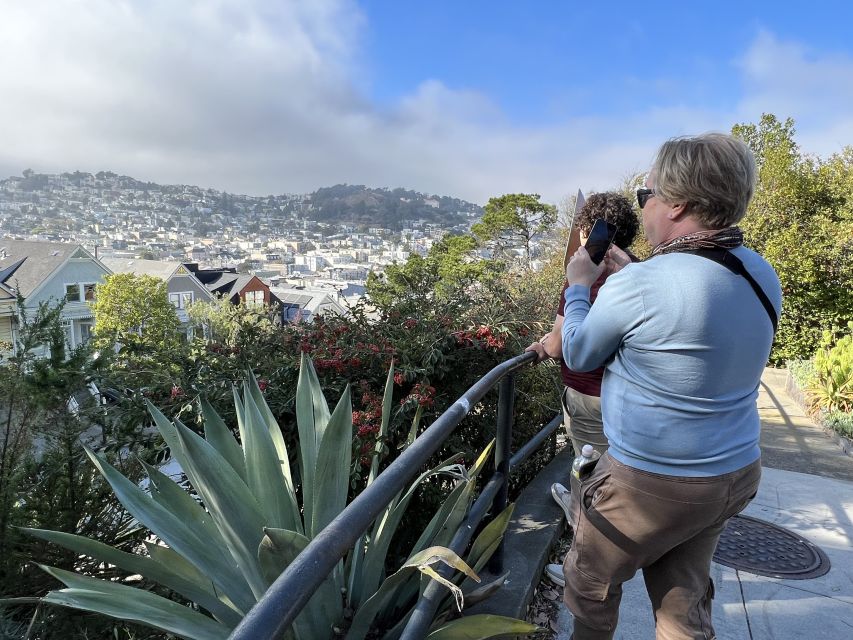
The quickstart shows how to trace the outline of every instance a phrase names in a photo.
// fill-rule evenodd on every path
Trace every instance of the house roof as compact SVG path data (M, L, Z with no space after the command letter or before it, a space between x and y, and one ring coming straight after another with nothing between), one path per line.
M139 275L150 275L167 281L171 275L177 270L181 263L167 261L119 258L104 258L100 261L115 273L133 273Z
M17 290L22 296L27 297L56 270L78 251L84 252L87 257L92 257L78 244L11 240L0 237L0 268L1 282L9 287Z
M325 305L339 308L339 313L344 313L345 309L340 304L336 302L333 296L329 291L320 289L291 289L276 287L271 287L271 292L284 304L298 305L302 309L309 310L312 314L316 314L321 306Z
M214 292L226 294L230 297L233 287L238 278L238 275L233 273L222 273L215 279L205 284L208 289Z

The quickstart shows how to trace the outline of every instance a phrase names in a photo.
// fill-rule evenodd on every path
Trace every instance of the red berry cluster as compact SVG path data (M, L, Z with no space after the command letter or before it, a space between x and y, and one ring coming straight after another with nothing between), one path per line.
M423 383L417 383L412 390L410 394L403 398L400 402L401 405L405 405L410 402L415 402L420 406L426 408L434 406L436 390L433 386Z

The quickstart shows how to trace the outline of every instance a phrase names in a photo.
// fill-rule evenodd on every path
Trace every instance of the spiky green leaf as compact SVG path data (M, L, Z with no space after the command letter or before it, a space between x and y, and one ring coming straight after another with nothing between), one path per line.
M299 435L300 466L302 481L304 518L306 531L312 531L310 523L313 523L313 511L315 500L315 477L319 447L330 417L329 410L313 365L307 354L303 353L301 357L296 397L297 428Z
M113 467L84 445L86 452L93 463L111 486L118 499L131 515L170 546L211 577L221 592L227 594L240 610L249 610L257 600L242 575L233 569L233 559L222 553L222 549L210 545L209 541L199 538L190 526L154 500L135 484L126 478Z
M161 585L170 589L210 611L216 618L229 627L236 626L242 617L241 613L236 611L220 600L215 593L212 582L208 579L201 583L195 578L188 578L172 566L159 563L153 558L124 552L97 541L73 534L62 532L23 528L24 532L70 550L77 554L88 556L96 560L113 565L131 574L138 574Z
M347 385L327 425L317 455L314 483L311 535L315 536L345 508L349 485L349 477L352 454L352 413L350 389Z
M400 569L385 580L377 591L356 610L351 626L346 636L346 640L363 640L372 625L377 614L387 603L390 598L399 587L407 582L412 575L417 571L425 572L431 575L435 575L430 566L441 563L463 572L474 580L479 581L478 577L464 561L450 549L439 547L430 547L414 555L406 561Z
M262 511L268 526L302 532L301 517L295 516L298 512L296 498L290 485L285 479L277 451L272 439L267 421L262 415L249 389L249 384L244 385L244 435L243 448L245 453L246 471L248 485Z
M201 399L200 406L204 423L204 429L205 439L221 454L244 481L246 477L245 466L243 451L224 421L208 401Z
M40 565L42 569L64 584L67 588L50 592L44 597L45 602L98 613L122 620L136 622L190 640L227 640L231 629L202 614L182 605L147 591L108 581L87 577L52 567Z
M266 588L257 563L257 548L263 536L264 519L255 497L235 471L210 444L176 420L175 424L177 438L183 451L186 465L184 469L214 520L227 546L255 597L260 598Z
M341 585L335 579L336 572L332 573L321 584L294 622L294 629L298 640L306 640L328 638L332 635L331 630L334 624L338 623L342 615L342 604ZM268 528L258 550L258 556L265 579L270 585L311 542L304 536L293 531Z

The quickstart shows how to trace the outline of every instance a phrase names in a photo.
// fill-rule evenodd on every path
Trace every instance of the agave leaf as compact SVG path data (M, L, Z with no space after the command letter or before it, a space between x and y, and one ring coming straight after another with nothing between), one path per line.
M262 538L264 521L255 498L241 478L212 446L178 421L175 421L176 434L187 464L185 470L208 510L216 522L229 551L236 561L246 581L249 585L256 599L262 596L266 588L257 563L257 548Z
M352 411L349 385L347 386L328 422L317 455L317 463L315 471L314 504L312 512L311 536L315 536L345 508L349 485L349 477L352 452Z
M463 617L453 620L430 632L426 640L482 640L490 638L511 637L533 633L539 630L537 626L517 619L501 616L484 614Z
M254 374L249 372L247 384L250 393L262 415L266 423L280 462L282 473L286 483L289 497L288 502L292 520L298 524L296 531L303 532L302 516L296 496L295 487L293 480L288 449L281 429L267 402L265 397L258 384Z
M341 617L343 613L341 587L332 576L338 572L332 572L323 582L296 619L293 626L296 636L301 640L322 639L332 637L331 628ZM280 529L266 528L264 537L258 549L259 561L265 578L270 585L308 545L310 541L304 536L296 532Z
M238 611L236 607L226 594L218 592L210 577L205 575L201 571L172 549L163 545L145 541L145 546L152 560L162 566L166 567L172 572L183 579L194 584L199 588L208 592L233 611L237 611L238 615L231 626L236 626L245 614L245 611ZM196 602L202 604L193 598L190 598ZM218 616L214 616L218 619L223 620Z
M329 410L313 365L307 354L303 353L301 357L299 377L297 384L296 402L297 424L299 439L300 467L302 482L305 531L312 531L315 488L315 475L319 448L330 417Z
M461 612L464 606L464 595L461 589L456 584L440 575L431 567L427 566L421 568L422 573L448 588L452 596L454 597L458 611Z
M383 397L382 408L382 417L379 434L379 439L372 457L371 467L367 482L367 487L374 481L379 471L380 454L384 443L387 437L390 421L391 411L393 403L394 369L394 365L392 360L386 380Z
M490 558L494 551L503 539L506 530L512 516L515 504L511 503L487 525L484 527L475 540L467 556L467 560L471 566L475 567L475 571L480 570L476 567L482 568Z
M244 430L245 438L243 442L246 464L246 474L250 490L256 498L264 516L265 523L276 528L288 529L301 532L302 528L301 518L294 519L294 514L298 512L295 495L284 477L281 464L268 425L249 390L249 384L244 385Z
M492 581L469 592L465 593L465 603L470 607L486 600L500 590L505 583L509 575L508 571Z
M211 544L224 546L224 542L210 514L186 491L170 478L154 467L141 460L140 461L148 475L150 484L149 488L152 498L192 528L196 535L203 540L207 539Z
M377 520L359 572L350 569L350 602L352 607L357 607L365 593L372 594L379 585L384 574L387 553L394 535L418 486L428 478L445 472L461 457L461 453L452 456L435 467L420 475L409 487L403 496L395 498Z
M462 571L474 580L479 582L479 578L463 560L450 549L439 547L430 547L410 557L399 570L385 580L377 591L356 610L349 630L346 636L346 640L362 640L366 635L377 614L392 596L397 589L408 581L415 571L419 571L430 574L435 572L430 567L438 563L442 563Z
M239 609L247 611L253 606L257 599L240 573L233 570L233 558L226 558L221 549L210 545L209 541L202 539L183 521L152 499L141 489L84 445L86 452L98 470L110 484L118 499L132 516L212 579L222 593L226 593Z
M43 598L45 602L98 613L122 620L136 622L190 640L227 640L230 629L207 616L177 603L142 589L135 588L113 582L83 576L49 566L38 565L45 571L66 585L66 589L50 592Z
M448 514L447 518L435 534L432 544L440 546L445 546L449 545L465 518L473 501L474 494L476 487L476 482L473 477L463 484L464 489Z
M379 472L380 456L388 433L393 402L394 370L394 365L392 360L386 379L383 397L381 422L378 441L374 449L371 462L371 467L367 482L367 487L374 481ZM356 542L350 557L350 565L348 573L350 577L349 595L352 606L357 606L361 599L361 587L365 584L373 584L374 580L360 580L364 572L363 566L365 561L365 544L366 538L363 534ZM377 525L386 519L391 509L395 507L399 498L399 493L385 511L382 520L377 520ZM375 555L381 556L383 565L390 539L388 535L384 550ZM378 542L375 537L371 539L371 548L375 548ZM376 585L381 577L381 566L380 571L375 580ZM396 529L398 522L393 524L391 534ZM371 575L376 574L375 569L371 571ZM372 590L372 586L367 588Z
M409 446L415 441L417 437L417 433L420 422L423 412L423 406L418 405L415 415L413 419L411 427L404 446L401 448L405 448Z
M245 409L241 398L235 385L232 385L232 396L234 401L236 418L238 423L238 430L240 438L240 443L245 443L246 439L245 434Z
M484 449L480 454L469 472L469 476L472 480L476 479L490 457L495 445L495 440L493 439Z
M200 585L195 580L187 578L168 566L160 564L150 557L124 552L97 541L73 534L46 530L22 528L24 532L72 551L115 566L132 574L138 574L174 591L198 604L212 613L216 618L229 627L235 627L243 615L223 603L215 594L210 579L206 580L206 585Z
M148 410L155 422L157 428L170 450L171 456L177 460L184 472L189 475L184 454L177 437L175 427L171 420L164 415L164 414L146 398L145 403ZM191 483L193 478L190 478Z
M232 433L223 420L209 402L202 398L200 405L204 421L204 428L205 438L231 465L241 478L246 479L245 463L242 449L235 439Z
M468 482L460 482L451 492L430 521L415 544L412 548L412 553L417 553L430 545L445 525L452 512L457 509L458 504L466 505L467 508L468 497L471 491Z

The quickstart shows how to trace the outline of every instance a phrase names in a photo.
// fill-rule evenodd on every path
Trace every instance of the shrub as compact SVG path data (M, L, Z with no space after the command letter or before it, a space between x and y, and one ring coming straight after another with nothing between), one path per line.
M67 587L48 594L43 601L140 623L188 639L224 639L285 568L347 504L352 442L352 412L349 387L345 388L335 409L330 413L311 361L303 355L296 395L297 428L299 433L299 471L292 469L286 443L254 377L243 382L242 395L234 389L234 402L242 445L238 443L210 404L202 401L204 439L177 420L172 422L150 404L149 410L168 447L188 477L194 493L186 492L155 468L147 465L150 496L88 448L87 454L129 512L153 534L145 543L147 554L127 553L79 535L30 529L34 536L156 582L200 607L192 609L152 591L129 587L120 580L103 580L47 566L41 567ZM466 575L474 579L500 543L512 510L511 506L480 532L464 561L446 547L464 518L473 499L477 476L487 458L490 447L466 470L455 455L422 475L387 506L369 534L358 541L344 564L330 573L291 627L295 640L321 640L338 636L344 631L353 640L400 625L418 599L421 573L449 587L461 609L463 594L459 586ZM455 480L446 501L425 527L406 561L386 578L385 561L396 529L403 519L419 483L436 474ZM501 633L530 633L537 628L511 619L493 620L500 633L482 632L478 615L454 622L454 632L472 638L488 638ZM394 369L388 372L381 410L379 441L386 436L390 419ZM463 573L451 579L440 577L432 567L442 562ZM368 484L377 476L379 448L374 448ZM295 487L301 482L301 505Z
M835 341L832 332L824 331L821 347L814 356L815 375L809 390L814 408L829 412L853 413L853 322L849 322L847 334Z

